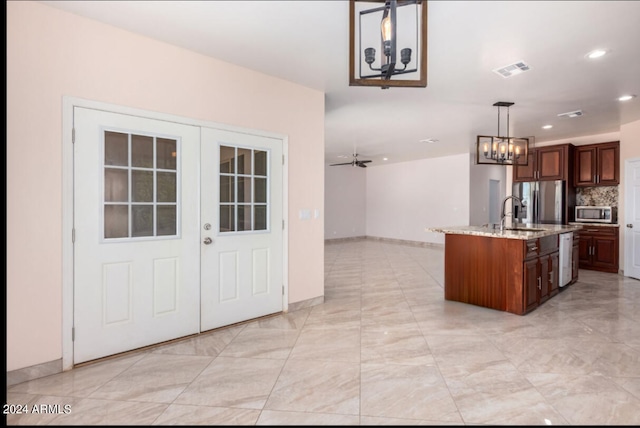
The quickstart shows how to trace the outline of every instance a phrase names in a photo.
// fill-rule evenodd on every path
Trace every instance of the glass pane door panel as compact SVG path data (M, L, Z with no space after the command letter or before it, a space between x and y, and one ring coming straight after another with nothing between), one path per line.
M119 169L105 168L105 173L104 194L105 202L128 202L128 171Z
M132 236L135 237L154 236L153 229L153 205L132 205Z
M219 232L247 231L268 229L269 197L268 192L269 184L268 169L269 151L220 145L219 149L220 159L219 181L220 185L219 199L220 209L220 219ZM235 220L234 224L230 223Z
M254 208L254 230L267 230L267 212L266 205L256 205Z
M267 175L267 151L262 151L256 150L254 153L254 175L265 176Z
M235 173L235 147L220 146L220 173Z
M132 170L132 202L153 202L153 172L149 171L144 171Z
M104 234L105 238L121 238L129 236L128 225L128 205L106 205L104 208Z
M235 183L235 179L233 176L229 176L221 175L220 178L220 202L224 203L225 202L235 202L235 193L234 189Z
M254 178L254 184L255 197L254 202L259 203L267 203L267 178Z
M251 223L251 205L238 205L238 226L237 231L243 231L252 230Z
M176 170L177 160L177 141L172 139L157 138L156 151L157 149L157 163L156 167L159 169Z
M179 205L177 160L179 145L177 139L161 138L153 136L104 131L104 235L105 239L113 238L167 236L176 235L178 231L177 222Z
M247 203L251 202L251 178L247 177L238 177L238 202L242 203L243 202Z
M237 166L238 168L237 174L252 174L251 165L252 158L251 153L252 151L249 149L244 149L238 148L238 152L237 156L238 162Z
M176 182L177 178L175 173L171 172L157 172L157 202L176 202L177 188L177 184Z
M153 137L136 135L134 133L131 137L132 151L132 167L153 168Z
M177 225L176 211L177 207L174 205L170 205L168 206L158 206L157 209L157 232L156 232L158 236L166 236L177 235L176 225Z
M230 232L235 231L235 209L234 205L220 205L220 232Z
M128 166L128 156L129 152L128 145L128 134L106 131L104 135L104 156L105 154L104 164L112 166Z

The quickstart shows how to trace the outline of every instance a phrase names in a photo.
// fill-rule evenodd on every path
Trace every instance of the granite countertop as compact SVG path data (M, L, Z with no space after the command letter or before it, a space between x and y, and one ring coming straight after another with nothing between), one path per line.
M458 226L444 227L426 228L425 231L449 234L456 234L482 236L500 238L528 240L556 234L571 232L582 229L585 224L578 224L561 225L547 224L528 224L526 225L518 224L516 228L508 228L502 231L493 228L489 226Z
M602 223L596 222L592 223L582 222L569 222L569 225L577 226L590 227L596 226L609 227L619 227L620 225L616 223Z

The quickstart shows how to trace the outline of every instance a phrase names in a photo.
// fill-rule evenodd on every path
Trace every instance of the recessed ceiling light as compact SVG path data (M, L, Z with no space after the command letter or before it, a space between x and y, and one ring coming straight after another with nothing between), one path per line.
M434 143L439 142L439 140L434 138L426 138L428 139L424 139L420 140L420 142L425 143Z
M628 95L624 95L618 98L619 101L627 101L632 99L636 97L636 95L632 95L630 94Z
M592 59L600 58L601 57L608 53L608 51L602 49L599 49L592 51L587 54L587 58Z
M385 157L384 156L383 161L387 161L388 159L389 158Z
M554 126L550 125L545 125L541 127L544 129L550 129Z

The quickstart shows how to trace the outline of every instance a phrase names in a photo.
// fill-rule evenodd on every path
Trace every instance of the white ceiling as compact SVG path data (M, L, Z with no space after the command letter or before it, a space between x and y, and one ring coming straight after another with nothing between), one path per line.
M536 143L619 131L621 125L640 119L640 1L428 1L428 72L426 88L401 88L349 87L348 80L348 0L229 1L47 1L43 3L223 60L320 90L326 93L325 150L327 163L342 162L356 150L360 159L372 159L370 166L380 165L384 156L391 162L469 152L474 147L476 135L497 135L498 108L492 105L498 101L515 102L510 109L511 136L535 136ZM491 71L520 60L532 67L528 72L505 79ZM609 49L609 54L596 60L588 60L584 55L596 48ZM581 109L585 115L577 118L557 117L562 113ZM639 96L622 104L616 98L627 93ZM436 143L427 144L419 141L428 138L438 139ZM505 134L505 123L502 115L501 135ZM554 126L549 130L541 129L546 123Z

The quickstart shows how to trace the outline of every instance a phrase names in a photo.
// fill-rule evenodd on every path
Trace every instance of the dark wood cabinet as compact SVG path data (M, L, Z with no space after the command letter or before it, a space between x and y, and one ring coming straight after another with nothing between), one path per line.
M559 234L549 235L527 240L498 238L496 237L446 233L445 238L445 299L486 307L521 315L528 313L550 298L559 292Z
M574 232L573 244L572 251L572 273L571 284L576 282L578 278L579 270L579 251L580 249L579 244L580 240L580 236L578 232Z
M573 145L569 144L564 144L537 148L529 150L528 157L528 164L525 166L513 166L513 182L522 182L548 180L567 180L569 176L569 161L572 154Z
M559 293L559 246L558 235L554 235L534 240L527 241L527 258L524 262L524 304L525 312L529 312L555 295ZM531 251L534 247L535 251Z
M581 146L575 147L574 154L574 186L614 186L620 184L620 150L619 141Z
M580 233L580 237L578 254L579 268L614 273L618 273L619 255L618 256L619 240L619 227L607 226L594 226L590 225L583 228Z

